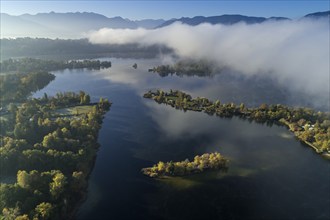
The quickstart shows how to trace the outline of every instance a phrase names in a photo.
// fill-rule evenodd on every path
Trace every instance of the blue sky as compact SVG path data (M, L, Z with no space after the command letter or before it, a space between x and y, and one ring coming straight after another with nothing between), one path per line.
M190 17L200 15L207 16L227 14L237 14L268 17L273 16L280 16L292 18L298 18L306 14L319 11L327 11L330 7L330 0L293 0L287 1L283 0L271 1L264 0L254 1L245 0L207 1L150 1L118 1L108 1L110 0L96 1L89 0L81 1L68 0L57 1L51 0L27 1L1 0L1 12L13 15L18 15L26 13L33 14L52 11L57 12L93 12L102 14L108 17L120 16L126 18L132 19L159 18L166 19L184 17Z

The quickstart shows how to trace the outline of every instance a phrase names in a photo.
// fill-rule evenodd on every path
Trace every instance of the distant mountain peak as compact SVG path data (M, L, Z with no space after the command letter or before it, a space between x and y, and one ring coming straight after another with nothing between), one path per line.
M304 16L304 17L311 18L316 18L329 17L330 15L330 9L329 11L319 12L311 13Z
M193 26L198 25L202 23L219 24L231 25L240 22L244 22L248 24L260 23L266 21L267 19L263 17L257 17L247 16L236 14L223 14L225 15L215 16L207 16L209 17L201 16L196 16L191 18L187 17L183 17L179 19L173 19L165 22L161 25L158 27L162 27L167 26L175 22L180 22L184 24L193 25Z
M282 17L271 17L266 20L269 20L277 21L288 20L292 20L290 18Z
M249 16L234 14L229 14L210 16L201 16L174 18L169 20L157 19L152 19L132 20L118 16L112 17L110 18L98 13L90 12L56 12L52 11L47 13L38 13L33 15L29 14L24 14L17 16L10 15L5 13L1 13L1 37L49 37L54 38L58 37L67 38L79 38L85 36L84 33L87 33L92 30L97 30L102 28L125 29L131 29L142 28L151 29L163 27L170 25L175 22L180 22L187 25L195 26L204 23L230 25L242 22L249 24L261 23L263 22L270 21L275 22L290 19L283 17L269 17L271 18ZM329 17L330 11L319 12L308 14L302 18L320 18Z

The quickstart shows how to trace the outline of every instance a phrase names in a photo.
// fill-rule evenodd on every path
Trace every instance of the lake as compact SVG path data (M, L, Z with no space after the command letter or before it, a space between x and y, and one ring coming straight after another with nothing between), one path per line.
M194 96L203 96L214 100L218 99L223 103L230 102L239 103L244 102L250 106L257 106L264 103L299 105L310 105L307 99L288 94L267 80L240 77L229 71L225 71L210 78L169 76L163 78L146 70L162 63L157 59L112 59L112 68L100 70L67 70L54 72L57 78L45 88L33 96L39 97L46 93L53 95L58 92L83 90L90 94L92 101L97 101L101 97L107 98L113 102L111 109L105 116L98 140L101 146L98 152L94 168L90 177L87 198L77 213L77 219L235 219L330 219L330 163L318 155L311 149L297 141L291 132L284 127L260 124L237 118L223 119L198 112L184 112L142 97L143 93L152 89L161 88L165 90L174 89L182 90ZM192 159L194 155L217 151L229 158L229 169L226 173L219 171L212 171L186 177L174 177L162 179L151 179L141 174L141 168L151 166L159 161L178 161ZM131 68L134 63L138 65L137 69Z

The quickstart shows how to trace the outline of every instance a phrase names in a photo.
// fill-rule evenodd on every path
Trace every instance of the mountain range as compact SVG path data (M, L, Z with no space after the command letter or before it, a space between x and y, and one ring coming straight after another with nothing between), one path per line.
M82 38L91 31L103 28L112 28L116 29L120 28L131 29L142 28L151 29L164 27L176 22L180 22L189 25L197 25L203 23L218 24L231 25L239 22L243 22L250 24L260 23L270 21L289 20L289 18L281 17L272 17L268 18L262 17L255 17L240 15L226 15L203 17L205 16L197 16L192 18L184 17L177 19L172 19L168 20L158 19L133 20L125 19L121 17L114 17L110 18L100 14L88 12L64 13L59 13L51 12L49 13L39 13L35 15L25 14L17 16L1 13L1 38L18 37L37 37L60 38ZM330 11L318 12L306 15L302 18L314 18L329 17Z
M222 15L220 16L212 16L208 17L200 16L192 17L194 18L185 17L178 19L173 19L165 22L159 26L157 27L162 27L167 26L175 22L179 22L190 25L194 26L203 23L218 24L231 25L240 22L244 22L248 24L262 23L263 22L271 20L290 20L289 18L281 17L273 17L269 18L259 17L255 17L239 15Z

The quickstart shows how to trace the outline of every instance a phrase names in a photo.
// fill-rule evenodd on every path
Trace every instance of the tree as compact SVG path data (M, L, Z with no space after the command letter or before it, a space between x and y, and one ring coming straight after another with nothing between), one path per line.
M37 215L33 216L39 219L45 219L45 220L50 218L51 217L51 213L53 209L52 205L53 204L44 202L42 203L41 203L35 208L36 214Z
M53 180L54 181L50 183L50 192L54 199L58 199L64 190L67 182L66 178L67 179L64 175L64 174L59 171L54 175Z
M184 98L183 101L183 105L186 106L187 106L187 98Z
M165 163L161 161L157 164L158 171L160 172L164 172L165 170Z
M30 188L30 177L28 173L24 170L19 170L17 173L17 183L20 187L28 189Z
M173 173L174 169L174 165L173 161L170 161L169 163L168 161L165 172L171 174Z
M245 107L244 103L241 103L240 106L240 111L244 111L245 109Z
M17 216L18 217L20 215L20 211L19 207L16 206L15 208L4 208L2 211L2 213L4 217L3 219L6 220L15 220Z
M43 99L46 101L48 101L48 97L47 93L44 93Z
M15 138L21 139L25 134L26 133L26 129L24 129L24 127L22 123L16 123L14 130L14 134Z
M8 111L12 113L15 113L17 110L18 109L16 105L12 103L11 102L8 106Z
M85 92L83 91L81 91L79 92L80 104L83 104L84 102Z
M84 173L80 171L80 172L75 171L74 173L73 171L72 177L72 181L73 179L71 186L73 190L77 192L81 191L82 188L87 184L85 178Z
M25 214L23 215L18 216L14 219L17 220L29 220L30 219L27 214Z
M268 109L268 105L264 103L262 103L259 108L261 110L267 110Z
M309 130L306 130L302 132L299 136L302 140L310 142L313 142L314 138L314 136L313 132Z
M1 183L0 186L0 212L3 211L4 208L9 207L15 207L15 206L19 200L24 199L26 195L26 191L15 184L16 185L11 184L7 184ZM1 212L0 214L0 220L1 218Z
M29 173L24 170L19 170L17 173L17 184L21 187L25 189L33 190L37 188L38 188L38 184L39 184L41 180L40 178L40 174L38 171L34 170L30 171Z
M50 147L54 146L55 143L55 139L52 133L47 134L49 135L44 136L42 143L43 146L46 147Z
M83 100L83 104L89 104L90 102L90 95L86 94L85 93Z

